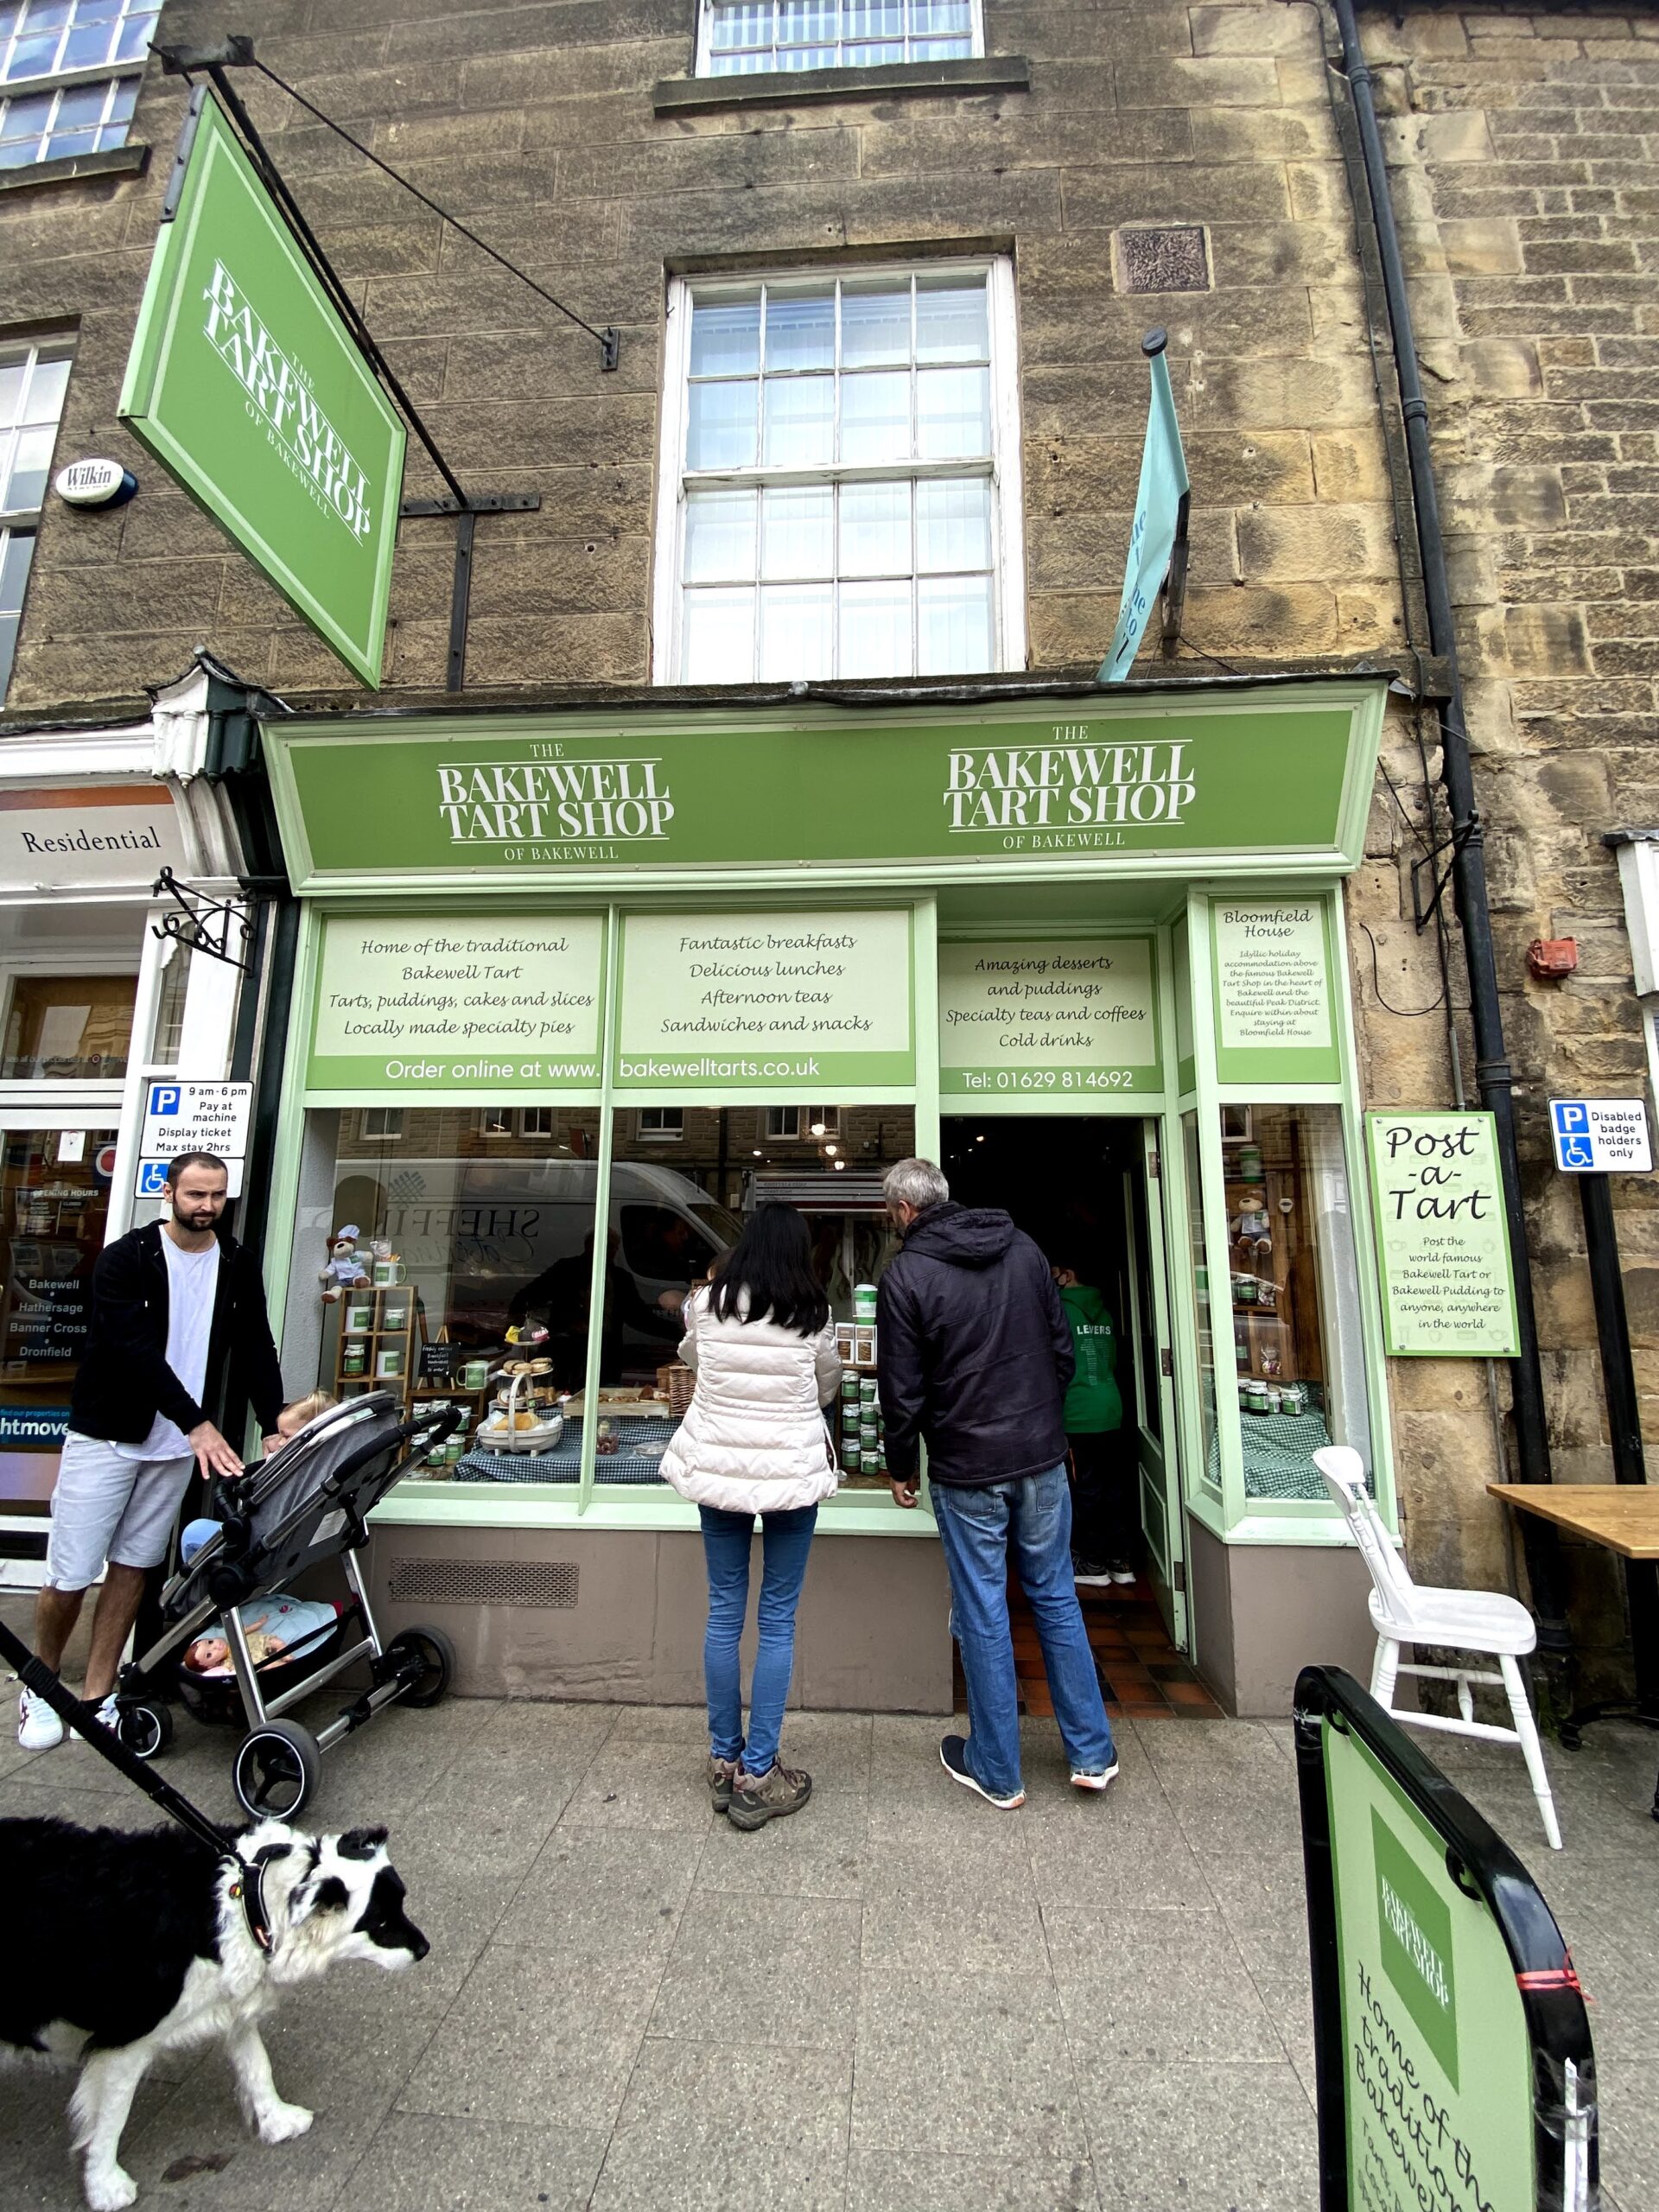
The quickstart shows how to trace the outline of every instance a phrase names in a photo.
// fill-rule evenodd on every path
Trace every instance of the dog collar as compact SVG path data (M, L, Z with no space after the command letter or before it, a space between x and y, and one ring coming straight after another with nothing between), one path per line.
M252 1862L243 1861L238 1856L233 1862L238 1876L230 1887L230 1896L240 1902L245 1923L251 1940L261 1951L269 1954L272 1948L272 1936L264 1897L264 1879L267 1866L273 1858L283 1855L285 1847L268 1847L259 1853Z

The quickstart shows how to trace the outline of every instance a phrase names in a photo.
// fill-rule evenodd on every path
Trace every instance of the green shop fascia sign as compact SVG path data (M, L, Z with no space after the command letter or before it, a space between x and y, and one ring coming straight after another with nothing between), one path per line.
M405 429L209 90L196 86L181 150L183 167L159 231L118 412L162 465L234 539L346 664L371 688L378 687L404 467Z
M903 714L808 707L791 715L726 709L607 715L285 721L265 730L285 847L296 889L376 887L391 874L421 881L601 884L680 872L921 867L945 877L995 864L1007 872L1126 868L1175 870L1245 857L1347 868L1358 861L1382 702L1382 685L1349 682L1220 698L1000 702L976 711L919 708Z

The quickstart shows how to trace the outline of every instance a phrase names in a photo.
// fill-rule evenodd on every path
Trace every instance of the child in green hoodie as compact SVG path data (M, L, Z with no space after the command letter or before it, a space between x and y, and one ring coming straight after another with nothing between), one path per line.
M1065 1400L1064 1420L1075 1474L1072 1562L1076 1583L1091 1586L1135 1582L1131 1556L1135 1543L1134 1468L1122 1447L1122 1402L1116 1377L1116 1337L1112 1317L1099 1290L1082 1281L1073 1268L1056 1265L1052 1272L1071 1330L1076 1363L1075 1375Z

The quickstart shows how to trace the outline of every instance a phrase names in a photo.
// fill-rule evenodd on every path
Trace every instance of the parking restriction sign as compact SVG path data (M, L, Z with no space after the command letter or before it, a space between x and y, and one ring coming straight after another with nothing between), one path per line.
M1653 1165L1645 1104L1640 1098L1550 1100L1551 1130L1558 1170L1570 1173L1649 1173Z

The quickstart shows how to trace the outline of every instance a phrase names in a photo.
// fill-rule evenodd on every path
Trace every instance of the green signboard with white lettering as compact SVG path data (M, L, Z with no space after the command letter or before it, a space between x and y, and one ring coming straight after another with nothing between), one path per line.
M119 415L166 469L239 544L347 666L372 688L378 686L405 448L405 429L209 90L198 86L187 124L182 175L158 235L119 404Z
M831 1093L836 1087L914 1084L915 1065L910 910L839 911L830 912L630 913L623 923L614 1078L618 1090L707 1090L726 1095L772 1096L807 1085Z
M1341 867L1357 860L1373 768L1380 688L1338 686L1229 705L1216 700L1007 702L978 712L915 709L900 716L823 709L662 713L642 706L609 715L458 716L423 723L283 721L266 732L289 865L301 888L342 887L389 872L425 878L593 881L629 872L918 864L945 871L995 863L1017 873L1065 865L1184 868L1208 859L1275 856ZM1262 821L1262 790L1274 793L1270 823Z
M947 941L939 949L940 1093L950 1097L1035 1095L1096 1096L1118 1092L1155 1092L1162 1089L1153 943L1144 938Z
M1364 1118L1387 1352L1393 1357L1512 1357L1520 1352L1513 1270L1494 1116L1484 1111L1369 1113Z
M1595 2070L1583 1995L1548 1904L1506 1845L1391 1718L1339 1669L1308 1667L1296 1683L1295 1720L1312 1948L1323 2212L1589 2212L1596 2199Z

